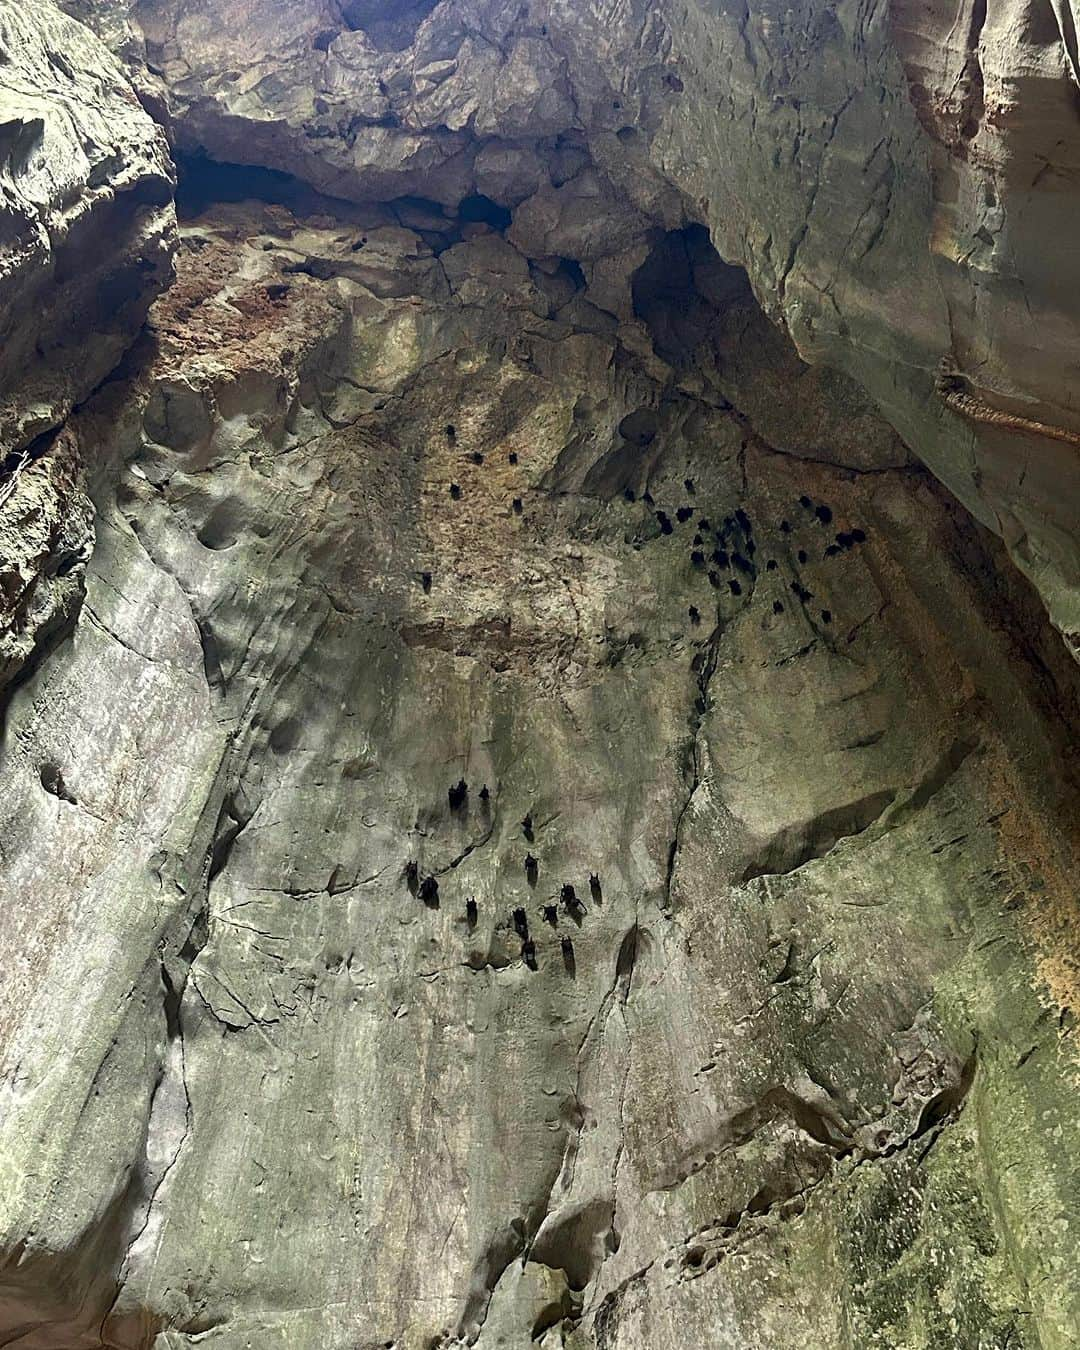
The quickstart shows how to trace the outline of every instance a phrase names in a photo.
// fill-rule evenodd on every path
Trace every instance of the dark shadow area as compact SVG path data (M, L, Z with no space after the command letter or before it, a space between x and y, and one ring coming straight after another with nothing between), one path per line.
M693 364L696 349L709 339L719 314L730 308L756 305L746 272L742 268L725 263L717 253L706 228L696 224L677 231L671 231L658 242L632 279L633 311L648 327L658 354L677 369Z
M408 226L408 216L418 214L435 219L439 219L444 216L444 207L439 202L419 196L409 195L393 199L390 205L397 215L402 216L402 223ZM452 223L447 219L446 225L449 229Z
M437 6L440 0L414 0L414 3L382 0L348 0L342 7L342 15L349 29L363 31L378 51L400 51L411 45L421 24Z
M848 376L824 365L806 365L787 332L768 317L755 296L744 268L723 261L704 226L694 225L661 236L631 280L634 313L648 328L656 353L677 372L695 371L707 385L713 405L737 408L764 441L783 452L855 468L901 467L910 463L910 456L893 429L882 419L864 390Z
M481 194L466 196L459 204L458 213L459 220L464 223L483 223L500 232L508 228L512 220L512 215L509 209L501 206L488 197Z
M567 280L573 285L575 292L582 292L586 287L586 280L584 272L580 264L575 260L568 258L562 258L559 263L557 274Z
M461 240L463 224L482 223L501 233L511 224L512 213L485 195L475 194L463 198L455 211L433 200L408 195L382 202L354 202L322 194L303 180L285 172L258 166L217 161L200 152L176 155L177 181L176 202L180 221L194 220L214 205L252 201L284 207L298 217L322 215L369 230L381 223L415 230L436 255ZM584 286L584 278L578 263L565 259L563 268L574 290Z
M654 410L643 407L632 412L622 419L618 428L619 434L632 446L643 448L652 443L659 428L659 418Z
M178 178L176 196L177 211L181 220L195 218L215 203L235 203L252 200L283 206L299 215L325 213L350 220L362 212L370 218L370 208L323 195L301 180L284 172L257 166L218 162L201 153L187 154L177 153L175 157Z

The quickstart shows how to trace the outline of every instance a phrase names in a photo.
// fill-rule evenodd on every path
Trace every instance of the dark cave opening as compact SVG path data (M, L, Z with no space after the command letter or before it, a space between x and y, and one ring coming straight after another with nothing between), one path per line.
M719 368L719 345L725 317L732 311L750 312L764 320L744 269L722 261L705 227L696 224L661 234L630 280L633 313L646 326L657 355L678 373L698 369L715 377ZM584 490L602 496L627 495L628 500L636 499L641 483L648 480L647 466L656 453L654 445L662 420L659 408L640 405L621 418L612 451L586 474ZM712 389L714 407L725 402L720 388ZM663 511L657 516L664 534L671 528Z
M502 233L512 222L512 214L509 209L499 205L490 198L482 194L473 194L463 198L458 207L458 218L463 223L483 223Z
M253 200L286 207L298 214L332 206L334 213L355 213L357 208L353 204L324 196L298 178L279 170L259 166L217 161L200 151L185 154L178 151L174 155L177 172L176 207L181 220L197 217L214 204Z
M745 269L722 261L705 227L697 224L666 233L657 243L632 278L633 313L647 325L658 355L679 370L693 363L695 350L708 338L719 314L730 308L756 305Z
M404 196L385 202L358 202L323 194L302 179L283 171L261 166L214 160L201 149L190 152L175 151L174 160L177 171L176 207L181 221L198 217L213 205L254 201L284 207L299 218L308 215L328 215L342 221L368 226L373 225L373 213L385 211L405 225L408 213L418 213L434 220L445 215L445 209L440 203L416 196ZM457 221L446 218L446 233L456 233Z
M401 51L410 46L420 26L438 5L439 0L415 0L411 3L389 4L384 0L348 0L341 8L342 16L350 30L363 32L379 52Z
M177 171L176 207L181 222L195 219L216 204L255 201L284 207L298 217L319 214L372 229L378 220L378 213L387 212L386 222L415 230L436 254L462 239L462 225L482 224L501 234L511 225L512 212L484 194L472 193L461 199L456 209L423 197L408 195L386 201L355 202L322 194L303 180L283 171L260 166L218 161L199 151L174 154ZM578 290L585 286L584 273L574 260L563 260L562 270Z
M572 283L576 292L584 291L587 283L583 268L576 260L564 257L559 260L558 274L564 277Z

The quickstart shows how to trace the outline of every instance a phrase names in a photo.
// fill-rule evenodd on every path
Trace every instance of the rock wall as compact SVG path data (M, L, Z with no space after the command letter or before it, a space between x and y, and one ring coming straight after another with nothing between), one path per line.
M704 222L724 259L745 267L763 307L788 331L804 359L844 370L861 382L916 453L982 522L1001 536L1073 649L1080 641L1080 568L1075 543L1080 505L1080 415L1076 401L1078 268L1070 224L1077 212L1075 20L1068 5L1014 0L948 5L808 3L795 10L763 0L747 8L697 0L508 6L496 0L453 0L403 7L392 21L380 6L304 0L162 0L132 7L137 23L122 30L133 68L167 108L177 145L229 161L285 169L333 196L366 201L416 192L449 205L478 190L511 210L531 249L575 243L586 271L639 241L642 227ZM116 4L69 0L117 41ZM581 250L588 219L608 221ZM957 374L942 383L942 361Z
M86 4L76 9L129 63L143 103L168 124L181 174L176 280L152 305L145 334L13 482L15 494L84 474L95 527L81 498L54 513L77 542L19 534L25 558L77 553L66 641L22 670L4 705L0 932L0 1343L22 1347L429 1350L456 1345L585 1349L1073 1346L1080 1315L1075 1087L1078 671L1002 545L913 458L878 404L941 477L917 429L933 422L944 457L978 433L1017 439L932 395L944 283L909 231L935 212L914 43L861 11L856 65L830 63L847 42L842 11L799 16L823 65L795 62L796 39L757 14L725 57L723 12L580 5L511 13L498 6ZM898 183L875 239L813 318L807 287L826 250L825 195L842 207L873 97L884 89ZM861 79L851 116L817 126L801 81L830 96ZM791 181L817 174L824 192L799 243ZM708 122L694 81L724 77L732 100ZM772 243L753 221L769 193Z
M0 5L0 457L4 481L0 485L0 688L38 650L69 625L82 594L82 569L92 543L90 508L81 484L81 458L68 433L58 432L69 412L108 376L141 329L150 303L171 278L175 223L172 205L174 174L163 133L141 108L119 65L88 31L42 0Z

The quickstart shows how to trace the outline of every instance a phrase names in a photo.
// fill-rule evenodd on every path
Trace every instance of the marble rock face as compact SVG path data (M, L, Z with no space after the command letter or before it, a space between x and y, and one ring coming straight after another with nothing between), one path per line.
M1075 562L1067 385L1071 297L1024 231L1050 228L1068 266L1066 138L1042 180L1022 188L1018 162L1050 134L1070 76L1065 11L1020 21L878 7L729 12L713 5L71 0L0 7L0 88L31 89L77 144L112 145L104 166L34 199L55 230L13 216L4 322L26 347L0 356L12 454L0 483L0 595L17 621L0 633L0 1343L26 1350L427 1350L470 1345L486 1350L1070 1349L1080 1322L1077 1066L1080 671L1066 649ZM1062 334L1045 361L1014 304L1021 274L1038 317ZM996 244L961 248L998 174ZM48 261L68 210L81 220L75 273ZM72 65L70 90L34 74L50 49ZM101 305L104 272L136 287L122 304ZM56 184L75 150L57 141Z

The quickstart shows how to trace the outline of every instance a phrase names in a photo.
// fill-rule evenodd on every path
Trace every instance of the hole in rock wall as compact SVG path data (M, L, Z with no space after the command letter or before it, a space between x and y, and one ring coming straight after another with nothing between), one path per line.
M629 443L638 447L645 447L653 441L659 427L659 417L651 408L640 408L624 417L618 427L619 434Z
M280 171L257 166L218 162L201 153L177 154L176 161L178 179L176 198L178 214L183 218L197 216L213 204L255 200L287 207L298 214L314 211L322 197L300 180Z
M580 264L572 258L561 258L557 271L557 275L562 276L572 284L577 292L586 289L586 280L584 272Z
M324 215L346 222L368 223L374 214L384 210L408 227L415 226L414 215L419 212L431 225L440 224L445 210L439 203L422 198L407 196L381 203L351 201L322 194L301 179L282 171L260 166L215 160L201 150L191 152L173 151L177 174L176 207L181 220L197 217L214 205L253 201L282 206L299 218L314 215ZM443 246L460 238L458 223L446 218ZM367 241L358 241L357 248L362 248Z
M342 15L350 30L362 30L374 47L380 51L400 51L411 45L421 24L437 6L440 0L419 0L415 3L389 3L385 0L349 0L342 7Z
M77 800L68 787L60 767L55 762L47 761L41 765L39 772L40 783L45 791L59 800L74 804Z
M632 278L633 310L649 329L658 354L677 369L692 364L695 351L708 337L718 313L732 306L756 305L745 270L721 260L704 226L694 225L665 234Z
M379 223L390 225L396 223L417 233L434 253L439 254L463 239L463 227L478 223L503 233L512 221L512 212L483 194L469 194L453 208L423 197L408 195L381 202L354 202L321 194L301 179L281 171L258 166L216 161L200 151L175 156L178 179L175 205L182 221L195 219L216 205L253 201L284 207L299 219L314 215L326 215L343 222L353 222L366 230ZM563 259L558 270L576 290L585 287L584 273L573 259ZM364 234L352 246L359 253L369 244Z
M740 310L767 325L743 268L722 261L705 227L693 225L662 235L630 280L633 312L646 325L658 356L679 371L695 368L709 374L716 372L719 354L717 344L726 314ZM662 424L661 409L643 406L627 412L618 425L618 441L609 455L592 467L584 479L584 490L602 496L615 495L642 478L659 445L658 433ZM662 533L668 535L676 528L670 513L658 509L655 517ZM678 518L681 525L691 518L686 509ZM641 499L651 505L647 492ZM684 489L692 494L692 481Z
M481 194L474 194L464 198L459 205L458 212L459 219L465 223L484 223L501 232L510 226L512 218L511 212L488 197Z

